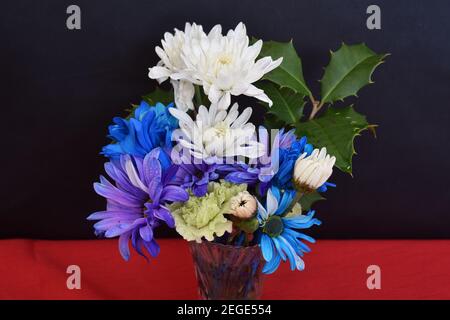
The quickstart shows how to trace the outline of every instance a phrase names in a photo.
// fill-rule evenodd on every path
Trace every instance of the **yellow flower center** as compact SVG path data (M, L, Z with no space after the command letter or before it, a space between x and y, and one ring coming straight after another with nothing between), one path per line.
M232 60L230 56L228 55L223 55L219 57L218 62L219 64L226 65L231 64Z

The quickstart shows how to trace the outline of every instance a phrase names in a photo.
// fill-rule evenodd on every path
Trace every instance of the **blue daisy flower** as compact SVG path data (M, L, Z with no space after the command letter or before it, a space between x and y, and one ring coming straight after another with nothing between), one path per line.
M263 257L266 263L263 269L263 273L270 274L276 271L281 261L289 260L290 264L291 270L304 270L303 254L312 251L302 240L314 243L315 239L298 231L300 229L307 229L314 225L319 225L322 223L318 219L314 218L314 211L310 211L305 215L300 214L296 215L286 216L287 211L296 195L295 191L285 191L283 194L277 187L272 187L267 191L266 204L265 208L258 200L258 212L257 216L260 227L260 245Z
M117 117L113 119L114 124L109 126L109 136L114 142L102 148L102 152L107 158L117 159L123 154L128 154L137 157L144 158L146 154L158 147L162 148L166 153L172 148L171 134L178 126L178 120L171 115L168 109L174 106L170 103L167 107L158 102L155 106L151 106L143 100L129 119Z

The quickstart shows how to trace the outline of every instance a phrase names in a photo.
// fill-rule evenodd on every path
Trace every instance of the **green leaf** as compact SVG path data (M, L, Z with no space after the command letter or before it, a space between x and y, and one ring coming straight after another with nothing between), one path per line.
M271 56L274 60L280 57L283 57L283 61L280 66L275 69L264 76L263 79L271 81L277 84L282 88L286 87L291 89L297 93L308 96L312 96L311 92L307 86L303 76L302 65L301 60L296 51L291 41L284 43L272 41L268 41L263 43L262 49L260 53L260 57Z
M168 91L162 89L158 87L154 90L154 91L150 93L143 96L142 97L143 100L147 102L151 105L154 105L159 102L165 105L166 105L174 101L173 91L172 90Z
M131 104L131 107L124 110L127 114L126 118L127 120L134 116L134 114L135 110L140 106L136 104Z
M318 201L326 200L321 194L316 191L314 191L314 192L303 195L299 201L303 212L307 212L311 209L313 204Z
M287 129L293 126L287 125L286 124L286 123L273 114L266 112L264 115L264 126L268 129L279 129L284 127Z
M174 101L173 91L167 91L162 89L158 87L156 87L156 89L150 93L147 94L142 96L142 100L143 100L153 106L154 105L159 102L165 105L167 105L170 103ZM131 108L126 109L127 115L126 119L128 119L133 116L134 112L139 106L141 104L131 104Z
M349 46L343 43L339 50L335 52L331 52L331 59L329 65L325 68L325 72L321 82L321 91L322 103L333 102L340 100L352 95L356 95L359 90L366 85L372 83L371 76L377 66L384 62L383 59L388 55L384 54L377 54L370 49L364 44L351 45Z
M336 156L336 166L341 170L348 173L352 173L352 158L355 153L353 142L355 137L359 135L364 130L375 127L373 125L369 125L365 117L354 110L352 106L342 108L329 108L321 117L305 122L298 124L297 129L298 136L306 135L309 142L313 144L316 148L326 147L329 154Z
M262 89L269 97L273 103L272 107L270 107L266 104L268 112L276 116L287 124L294 124L300 120L303 115L304 99L305 96L302 94L296 93L292 90L288 88L281 88L274 84L270 82L262 82L257 86Z

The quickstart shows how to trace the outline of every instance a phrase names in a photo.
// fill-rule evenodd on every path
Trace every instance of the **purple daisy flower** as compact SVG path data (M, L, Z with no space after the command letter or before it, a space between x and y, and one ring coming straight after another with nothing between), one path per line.
M174 165L164 168L159 160L161 150L156 148L142 159L128 155L121 155L118 160L113 160L105 164L105 170L116 185L110 182L104 177L100 175L100 182L94 183L94 188L97 193L107 199L107 206L106 211L95 212L89 216L87 220L101 220L94 225L97 235L102 235L108 238L119 236L119 251L125 260L129 260L130 252L128 243L131 238L133 248L141 255L146 257L142 251L144 247L153 258L159 253L159 247L153 236L153 230L163 222L173 229L175 222L166 204L170 202L178 201L182 202L188 200L189 196L185 190L179 186L171 185L178 168Z

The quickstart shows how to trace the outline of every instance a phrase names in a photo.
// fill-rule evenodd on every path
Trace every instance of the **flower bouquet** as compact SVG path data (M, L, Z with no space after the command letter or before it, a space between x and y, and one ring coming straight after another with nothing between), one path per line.
M249 39L243 23L223 35L221 25L216 25L207 34L200 25L187 23L184 30L165 34L155 53L161 58L157 65L149 69L149 77L162 83L168 80L173 90L159 88L142 98L142 102L131 109L126 117L116 117L108 129L112 142L104 147L101 153L108 158L104 168L110 179L100 176L100 181L94 184L95 191L108 200L106 210L90 214L88 220L99 220L94 226L96 234L108 238L119 237L119 252L126 261L130 258L130 244L138 254L147 259L158 255L160 249L154 235L155 229L162 225L174 228L190 244L201 296L208 299L254 299L260 297L262 275L275 272L282 261L288 261L292 270L303 270L305 266L302 258L310 249L307 244L315 241L303 231L320 223L311 207L334 184L328 181L335 166L345 172L352 173L353 139L364 130L375 128L350 106L337 108L334 103L357 93L359 89L371 82L371 74L387 55L377 54L363 44L342 46L333 53L321 81L321 100L316 100L303 78L301 61L291 41L286 43ZM242 95L255 98L259 107L240 108L236 100ZM253 110L264 114L264 125L256 127L250 120Z

